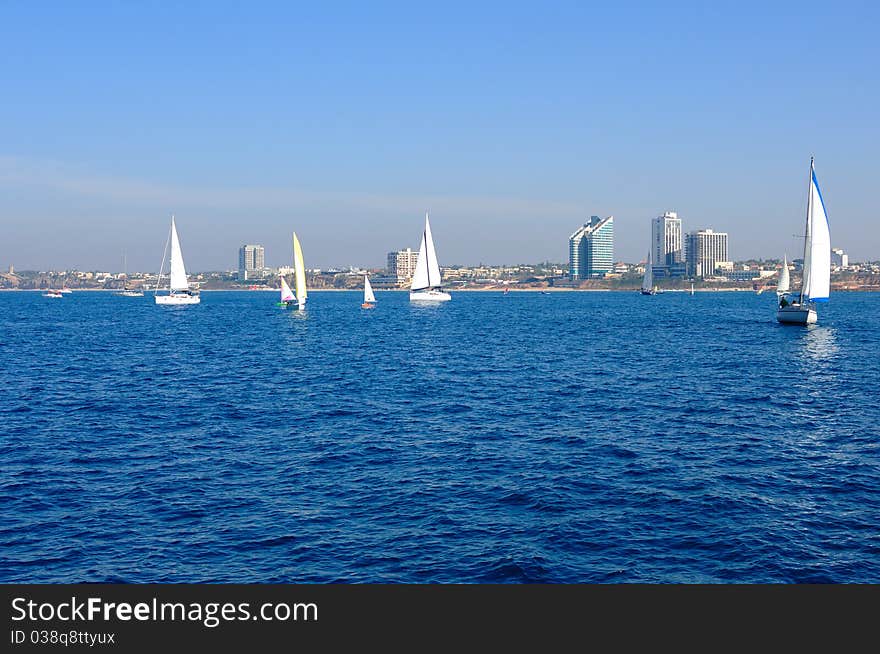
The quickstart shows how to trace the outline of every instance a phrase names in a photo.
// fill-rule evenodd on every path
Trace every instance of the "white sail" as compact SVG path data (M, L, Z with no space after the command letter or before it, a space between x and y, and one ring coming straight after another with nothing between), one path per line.
M427 212L426 217L425 227L422 238L415 272L412 279L411 290L416 291L431 288L440 288L442 284L438 260L436 255Z
M364 303L375 303L376 299L374 294L368 277L365 274L364 291Z
M171 252L170 275L170 289L174 291L179 291L188 290L188 285L184 263L174 219L172 215L171 236Z
M645 271L642 283L642 290L647 291L651 290L653 285L653 276L652 271L651 254L649 250Z
M283 277L281 277L281 302L291 302L297 300L293 294L293 293Z
M419 290L429 287L426 248L426 241L424 232L423 232L416 266L411 283L411 290Z
M802 291L803 299L815 302L828 302L830 289L831 251L830 232L826 210L811 162L810 186L808 208Z
M790 287L790 276L787 261L787 257L784 256L783 266L780 271L777 286L777 293L781 294L789 292Z
M300 243L295 232L293 234L294 262L295 283L296 291L296 297L301 306L306 303L307 293L305 271L302 250Z

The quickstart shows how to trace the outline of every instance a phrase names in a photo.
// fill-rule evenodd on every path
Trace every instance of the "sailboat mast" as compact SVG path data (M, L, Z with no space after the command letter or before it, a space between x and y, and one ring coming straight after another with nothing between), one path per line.
M799 296L800 303L802 304L807 271L806 267L807 261L807 251L809 243L811 217L812 213L812 183L814 159L811 155L810 169L808 179L808 202L804 238L804 246L802 262L801 290Z
M429 212L426 211L426 217L425 228L423 233L423 237L426 245L425 256L426 273L428 284L428 289L432 288L433 284L431 282L430 273L431 269L430 260L430 255L433 248L432 238L429 242Z

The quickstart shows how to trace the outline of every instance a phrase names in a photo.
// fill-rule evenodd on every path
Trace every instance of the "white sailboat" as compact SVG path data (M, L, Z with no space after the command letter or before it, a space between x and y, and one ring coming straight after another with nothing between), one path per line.
M790 286L790 277L786 255L785 257L779 275L776 292L779 300L782 296L789 292Z
M368 276L364 274L364 298L363 302L361 306L365 309L369 309L375 307L376 299L371 286Z
M807 325L817 322L816 303L828 302L830 293L830 257L831 251L830 231L827 214L814 170L814 163L811 157L804 250L802 282L800 292L796 297L787 293L780 295L777 313L777 320L782 323Z
M187 305L200 303L199 290L190 290L187 278L174 217L172 215L171 228L169 238L171 247L170 264L169 293L165 295L159 295L158 293L165 261L165 254L164 254L157 281L155 295L155 302L159 305ZM166 254L169 246L166 242Z
M300 310L304 309L307 299L307 294L306 279L302 249L296 233L294 231L293 236L294 262L295 288L295 299Z
M641 295L656 295L657 291L653 284L652 262L651 253L649 250L641 288Z
M283 276L280 277L281 289L280 300L276 305L281 307L286 308L296 303L296 298Z
M442 280L429 222L428 214L426 212L426 219L416 266L411 285L410 302L441 302L451 300L451 295L442 290Z
M124 284L121 292L117 293L117 295L125 297L143 297L144 293L142 289L138 288L136 289L128 287L127 262L125 252L123 252Z

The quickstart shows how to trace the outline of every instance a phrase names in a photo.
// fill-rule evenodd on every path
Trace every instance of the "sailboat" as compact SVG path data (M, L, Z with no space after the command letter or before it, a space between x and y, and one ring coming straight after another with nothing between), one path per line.
M187 305L200 303L199 290L190 290L187 278L174 217L172 216L169 238L171 247L170 266L169 295L159 295L158 292L165 261L165 253L157 280L155 294L155 303L161 305ZM168 243L166 243L166 254L168 250Z
M122 291L117 294L117 295L125 297L143 297L144 295L143 290L130 288L128 286L127 265L125 253L123 252L124 283Z
M828 301L830 292L830 231L827 214L814 170L814 161L811 157L805 234L802 281L800 291L797 295L785 293L780 294L777 312L777 320L782 323L807 325L818 322L815 304Z
M426 212L425 226L422 237L416 266L411 285L410 302L441 302L451 300L451 295L442 290L442 281L440 271L430 227L428 215Z
M68 275L65 275L64 279L62 282L61 288L57 291L60 293L64 294L68 294L72 293L72 291L67 285L67 283Z
M296 233L294 231L293 236L294 262L295 288L295 299L300 310L304 309L307 299L307 292L305 270L302 249Z
M690 295L693 296L694 294L694 283L691 283L690 291Z
M656 295L657 293L656 287L653 286L653 278L651 254L649 250L643 279L641 287L641 295Z
M369 309L374 308L376 301L368 276L364 274L364 300L361 306L364 309Z
M776 291L778 301L784 295L789 292L790 286L790 276L786 256L784 256L783 264L779 274Z
M59 299L63 298L62 291L55 289L48 289L41 295L48 298Z
M280 277L281 291L280 301L276 305L284 308L288 308L296 303L296 298L283 276Z

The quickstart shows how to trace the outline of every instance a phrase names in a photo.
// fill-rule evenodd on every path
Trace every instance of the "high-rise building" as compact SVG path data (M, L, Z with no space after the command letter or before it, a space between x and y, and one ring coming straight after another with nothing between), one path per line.
M591 216L590 221L584 224L569 238L569 276L572 281L602 276L612 270L613 264L613 246L614 234L613 215L602 219L597 216Z
M654 275L658 277L671 276L681 276L685 274L683 243L682 224L676 213L668 211L652 220L651 231L652 267Z
M848 265L848 255L842 249L838 248L832 248L831 253L831 258L832 266L840 268L846 268Z
M718 263L729 261L728 252L728 234L707 229L690 232L686 237L686 264L687 274L694 277L707 277L713 275Z
M396 277L399 284L405 283L410 281L415 271L418 258L418 253L409 248L397 251L389 252L387 256L387 271L389 277Z
M260 245L246 244L239 249L239 257L238 274L239 280L244 281L252 277L254 273L265 269L264 247Z

